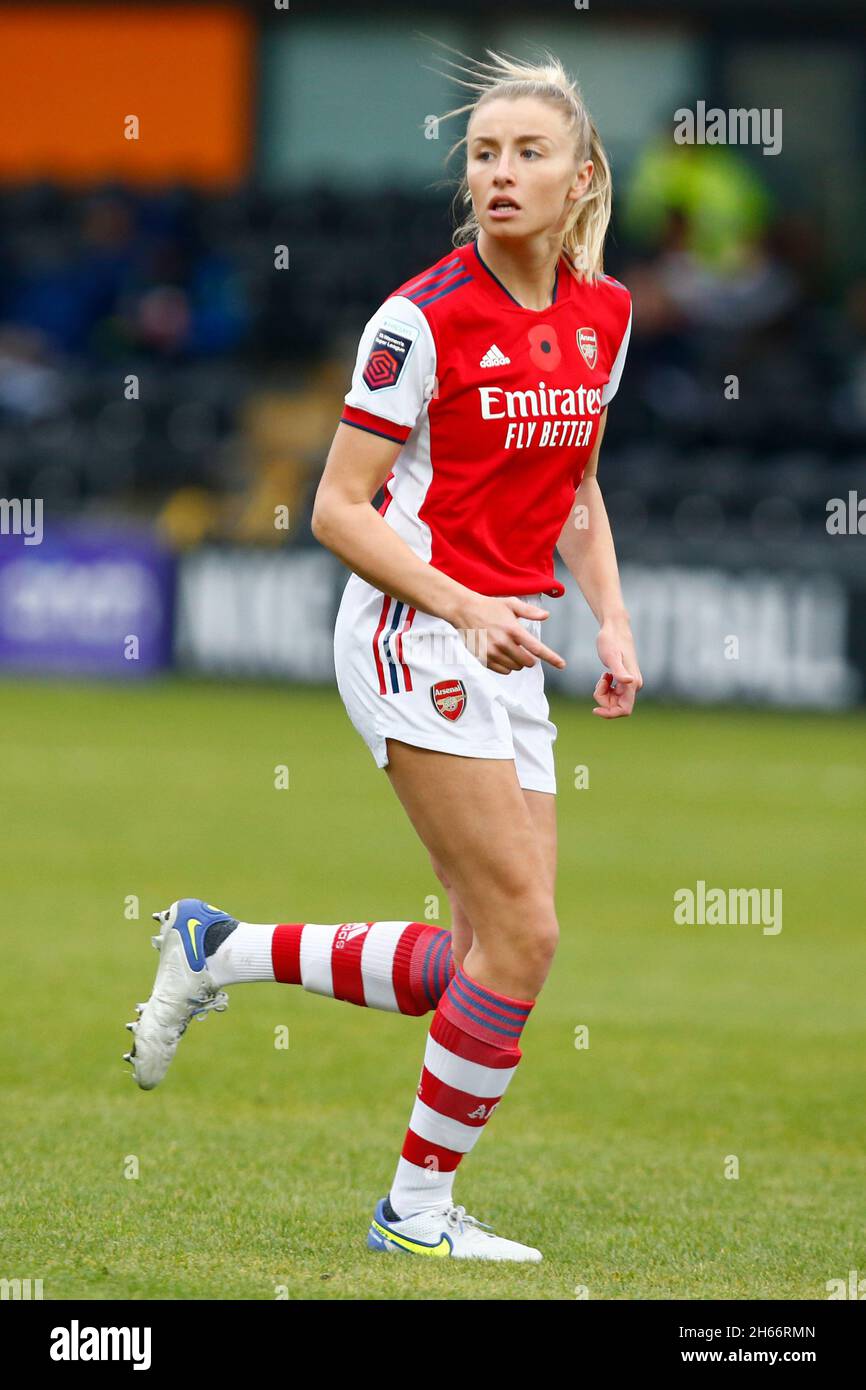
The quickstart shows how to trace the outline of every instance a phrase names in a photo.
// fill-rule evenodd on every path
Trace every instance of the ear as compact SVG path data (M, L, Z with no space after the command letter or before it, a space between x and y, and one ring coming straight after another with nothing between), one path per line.
M585 195L591 185L594 172L594 163L590 160L585 160L581 166L577 174L573 185L574 195L575 199Z

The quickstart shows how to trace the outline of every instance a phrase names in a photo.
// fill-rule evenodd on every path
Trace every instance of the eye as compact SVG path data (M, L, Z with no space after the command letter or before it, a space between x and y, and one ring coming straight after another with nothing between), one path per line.
M521 154L530 154L541 158L541 152L531 147L525 147L521 152ZM481 151L475 156L479 161L486 162L488 157L492 152L488 150Z

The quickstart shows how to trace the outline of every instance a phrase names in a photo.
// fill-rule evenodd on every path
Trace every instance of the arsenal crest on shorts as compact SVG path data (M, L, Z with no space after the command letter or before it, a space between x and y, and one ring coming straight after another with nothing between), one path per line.
M598 348L595 328L585 327L576 331L577 344L588 366L592 369L596 367Z
M466 705L466 690L462 681L454 679L440 681L433 684L430 691L433 703L438 712L446 719L453 721L460 717Z

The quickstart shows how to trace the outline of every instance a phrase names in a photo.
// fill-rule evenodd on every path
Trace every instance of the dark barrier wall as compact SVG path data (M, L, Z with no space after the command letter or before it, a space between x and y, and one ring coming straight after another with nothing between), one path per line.
M835 709L859 703L866 688L866 585L832 571L762 568L758 552L752 565L741 570L685 564L657 565L635 559L622 564L623 589L636 638L647 697L670 696L689 701L745 701L773 705ZM180 668L229 676L242 675L333 682L332 621L348 574L325 550L270 553L244 549L206 548L185 558L180 569L175 653ZM549 688L589 696L601 670L594 644L598 626L573 579L560 567L566 597L549 601L550 615L543 629L546 640L567 659L566 670L545 669Z

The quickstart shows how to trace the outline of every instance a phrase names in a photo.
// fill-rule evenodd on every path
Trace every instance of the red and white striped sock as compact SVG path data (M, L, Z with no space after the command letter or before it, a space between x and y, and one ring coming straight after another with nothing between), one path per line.
M505 996L471 979L459 966L440 999L431 1023L419 1086L388 1202L401 1219L450 1200L457 1166L465 1153L470 1152L508 1087L522 1055L518 1042L534 1002Z
M207 960L207 967L219 987L243 982L273 981L300 985L306 990L362 1006L417 1016L434 1009L454 973L451 931L427 923L383 921L324 925L315 923L259 924L240 922Z

